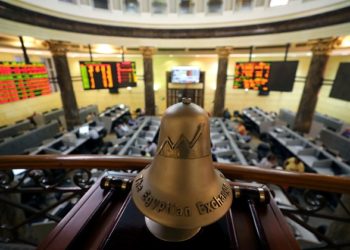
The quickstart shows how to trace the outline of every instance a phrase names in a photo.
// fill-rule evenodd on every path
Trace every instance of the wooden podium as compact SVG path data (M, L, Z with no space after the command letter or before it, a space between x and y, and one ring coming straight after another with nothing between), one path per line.
M183 242L166 242L158 239L152 235L146 227L144 217L134 205L129 190L115 190L114 192L103 190L97 181L54 229L42 243L39 248L51 250L64 249L168 249L230 249L234 250L277 249L285 250L292 249L300 249L284 218L273 199L269 199L266 204L254 204L255 219L248 201L234 198L231 208L223 218L210 225L203 227L198 234L191 239ZM237 186L252 189L261 187L261 185L255 185L237 182L231 182L232 187Z

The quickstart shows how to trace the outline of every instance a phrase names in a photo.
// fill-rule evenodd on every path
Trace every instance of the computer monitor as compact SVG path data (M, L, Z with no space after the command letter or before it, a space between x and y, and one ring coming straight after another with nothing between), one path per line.
M18 175L23 173L27 170L25 169L14 169L12 170L14 174L14 175Z
M89 137L89 127L88 125L84 125L80 127L79 130L79 137Z
M200 69L199 67L191 66L177 66L172 69L171 78L171 82L174 83L199 83L200 79Z

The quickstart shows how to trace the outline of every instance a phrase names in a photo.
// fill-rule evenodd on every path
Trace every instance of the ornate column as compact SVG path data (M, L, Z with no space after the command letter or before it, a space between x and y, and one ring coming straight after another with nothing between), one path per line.
M225 107L225 103L226 81L227 75L228 59L229 55L233 48L229 47L221 47L216 49L219 58L218 63L217 81L215 94L214 101L213 116L215 116L219 117L223 115L223 112Z
M312 53L313 53L311 61L309 68L305 85L296 116L294 124L294 130L304 133L308 133L311 127L312 122L315 109L317 104L318 94L322 85L324 72L329 57L329 53L333 50L338 43L339 45L339 40L335 39L319 40L312 48Z
M155 115L155 98L153 86L153 61L152 57L155 51L155 48L151 47L141 47L140 49L142 53L143 57L144 73L145 93L145 111L146 115Z
M67 47L68 44L60 41L53 41L51 40L46 42L52 54L57 74L57 79L60 89L61 98L63 106L67 128L68 130L72 130L75 126L80 124L79 113L74 91L71 77L70 73L66 54L68 50Z

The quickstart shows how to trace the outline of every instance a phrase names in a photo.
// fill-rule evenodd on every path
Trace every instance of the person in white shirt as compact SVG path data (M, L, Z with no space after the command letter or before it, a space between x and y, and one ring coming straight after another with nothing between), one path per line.
M96 140L100 138L99 134L97 130L93 128L90 128L89 131L89 137L94 140Z
M276 156L272 154L269 154L269 155L263 158L258 164L259 167L266 168L270 169L276 167L277 161Z
M150 153L148 154L153 157L154 156L156 155L157 148L157 144L151 141L147 141L147 144L144 150L145 150L146 153Z

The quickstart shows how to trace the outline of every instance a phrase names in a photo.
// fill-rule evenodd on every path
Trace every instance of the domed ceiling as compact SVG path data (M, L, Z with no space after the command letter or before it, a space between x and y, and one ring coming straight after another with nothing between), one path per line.
M151 46L162 48L212 48L222 46L228 46L239 47L281 45L289 43L301 43L320 38L344 36L350 34L350 1L346 0L203 0L52 0L48 1L36 0L19 0L15 1L5 0L0 3L0 33L6 35L23 35L45 40L49 39L69 41L81 44L109 43L118 46L134 47Z

